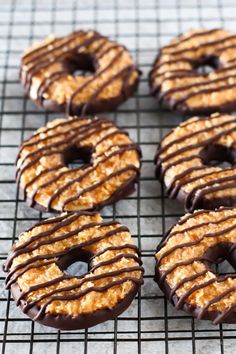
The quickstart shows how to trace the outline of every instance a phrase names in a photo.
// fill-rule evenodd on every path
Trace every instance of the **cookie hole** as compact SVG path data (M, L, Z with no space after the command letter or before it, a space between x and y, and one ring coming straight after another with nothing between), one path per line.
M226 274L231 274L235 273L235 269L233 267L229 262L230 261L226 260L223 261L214 267L217 269L215 269L216 273L220 276L222 276Z
M203 65L200 65L196 68L195 69L196 72L201 75L206 75L216 70L215 69L213 66L212 66L205 64L201 64Z
M90 252L78 248L73 250L64 256L60 258L58 262L57 263L60 269L67 275L68 275L79 278L82 277L87 274L90 268L90 259L92 255Z
M216 274L219 278L224 276L228 274L235 274L236 272L232 265L231 265L227 259L224 259L217 264L213 263L208 265L209 270Z
M219 167L222 169L226 169L236 165L236 152L234 149L226 147L226 146L214 144L210 144L210 145L205 146L200 153L200 156L204 165L211 167Z
M63 164L69 168L70 169L76 169L86 167L90 162L91 161L92 149L85 147L79 147L75 145L72 145L64 152L63 157Z
M236 272L236 248L235 250L234 245L235 244L223 242L225 243L220 243L211 247L205 252L204 257L206 259L205 262L210 271L214 272L219 277L221 277L227 274L235 274Z
M86 77L91 75L91 73L94 73L96 69L96 65L95 64L94 59L91 55L82 53L80 53L71 58L68 58L63 61L63 69L70 75L74 77L79 76Z
M217 57L213 55L199 59L197 62L196 61L193 65L193 67L194 71L201 75L207 75L212 72L219 68L219 61Z
M64 271L65 274L68 275L76 277L80 277L85 275L88 272L89 268L87 263L85 262L78 261L72 264L66 269Z

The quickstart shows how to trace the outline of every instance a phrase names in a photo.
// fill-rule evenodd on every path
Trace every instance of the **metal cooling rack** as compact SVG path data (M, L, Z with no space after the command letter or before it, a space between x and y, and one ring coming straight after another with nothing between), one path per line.
M14 163L19 144L36 129L56 116L37 108L24 95L18 77L20 53L34 41L52 33L63 35L75 29L95 28L102 33L118 40L129 48L143 73L138 92L114 113L107 115L130 132L131 136L139 143L143 152L143 164L141 178L135 194L103 210L104 217L116 218L129 227L142 253L145 270L145 282L140 292L128 310L116 320L107 322L85 331L62 332L35 324L21 313L4 287L4 274L0 274L1 289L0 298L0 340L2 347L2 353L14 354L37 353L109 353L168 353L172 354L193 353L216 354L221 353L234 354L236 345L236 326L228 325L213 326L209 322L197 321L184 313L175 311L153 281L154 261L153 255L157 244L168 227L175 222L183 213L183 209L176 203L167 199L162 188L154 177L153 157L159 140L170 128L178 124L184 118L167 112L160 112L154 99L150 97L147 82L147 74L159 47L163 45L178 34L194 27L204 26L208 28L225 27L230 30L236 30L236 2L232 0L191 0L187 1L181 0L96 0L65 1L41 0L0 0L0 94L1 134L0 157L0 258L3 262L12 243L19 233L40 219L49 216L31 209L22 201L16 188L14 176L15 172Z

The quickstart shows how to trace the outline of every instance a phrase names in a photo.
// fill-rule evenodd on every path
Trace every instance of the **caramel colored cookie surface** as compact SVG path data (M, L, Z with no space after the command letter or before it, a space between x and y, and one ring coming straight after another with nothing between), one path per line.
M9 254L4 268L8 273L6 280L6 287L10 289L17 304L30 318L45 325L61 329L78 329L87 328L109 319L113 319L126 309L130 304L142 283L143 270L137 247L133 243L130 233L127 227L121 225L116 221L104 221L97 212L78 212L76 213L65 213L58 217L48 219L37 224L19 236L19 240L14 244ZM88 263L89 271L85 274L78 277L65 273L67 267L78 260Z
M66 36L58 38L50 37L41 42L36 44L29 48L22 58L21 73L21 80L26 91L29 97L39 105L49 110L54 111L66 112L71 115L109 111L113 110L120 104L133 94L138 84L139 73L127 49L123 46L105 37L94 31L78 31ZM78 73L78 70L86 70L90 72L89 75L84 76Z
M229 115L222 115L215 113L208 117L202 118L194 117L181 124L170 132L161 142L158 149L156 159L156 171L157 177L163 181L167 189L167 193L170 198L176 198L185 204L185 210L192 211L197 208L212 209L221 206L236 206L236 117Z
M212 113L216 111L221 112L230 112L236 109L236 35L228 31L221 29L205 30L207 29L198 29L189 32L171 41L170 44L162 48L155 62L152 70L150 74L150 84L153 95L157 97L160 105L169 109L189 113ZM201 73L197 70L204 65L210 66L214 71Z
M235 273L220 275L212 270L212 265L221 262L226 259L236 270L236 235L235 231L236 227L236 209L231 209L223 208L213 211L207 211L201 210L183 217L180 220L167 234L157 249L156 257L156 274L155 278L158 284L170 301L174 304L177 309L182 309L199 319L210 319L215 324L224 323L236 323L236 279Z
M22 144L17 159L17 180L24 194L30 205L42 211L59 211L86 210L100 208L105 205L112 203L133 192L139 174L140 162L140 151L137 145L131 140L126 132L119 128L112 122L104 118L92 118L88 117L76 118L67 119L56 119L40 129L30 138ZM77 168L69 168L69 163L75 159L83 160L85 164Z

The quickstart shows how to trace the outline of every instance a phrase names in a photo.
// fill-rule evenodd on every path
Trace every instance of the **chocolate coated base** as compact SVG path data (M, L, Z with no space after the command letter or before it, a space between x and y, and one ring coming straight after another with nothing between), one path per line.
M73 330L86 329L108 320L111 320L115 318L128 308L130 304L135 296L139 288L135 283L132 289L123 300L119 302L116 306L111 309L102 309L95 312L82 315L76 317L65 315L60 315L46 314L41 318L36 321L47 326L53 327L62 330ZM15 284L11 286L11 292L13 297L16 302L22 292L16 282ZM33 320L37 315L39 311L39 306L33 306L26 314ZM25 303L22 299L20 305L22 311Z

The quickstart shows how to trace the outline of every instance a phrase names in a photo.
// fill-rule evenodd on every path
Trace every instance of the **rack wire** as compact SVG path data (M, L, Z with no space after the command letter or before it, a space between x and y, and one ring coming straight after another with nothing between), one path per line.
M102 212L105 218L116 218L129 227L135 240L141 251L145 269L145 283L129 309L116 319L84 331L57 331L32 322L17 308L9 293L4 288L4 274L0 274L0 341L3 353L66 353L70 352L83 353L174 353L235 353L236 333L236 325L225 325L214 326L206 321L198 321L182 312L177 312L166 300L153 280L154 266L154 250L165 232L184 212L179 203L168 200L163 189L154 177L153 157L159 140L168 130L181 122L185 117L159 110L155 101L149 94L147 75L158 49L178 34L194 27L204 26L208 28L223 27L235 31L236 5L234 0L128 0L66 0L0 0L0 98L1 132L0 155L0 258L2 262L18 234L37 221L48 216L31 209L23 202L15 184L14 160L20 143L37 128L58 116L39 109L24 95L18 77L20 55L32 42L52 33L63 35L75 29L82 29L94 28L104 34L116 39L128 47L143 73L138 92L116 111L108 116L129 131L130 135L139 143L143 153L142 173L136 193L114 205L104 208Z

